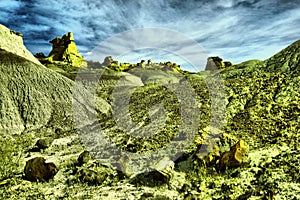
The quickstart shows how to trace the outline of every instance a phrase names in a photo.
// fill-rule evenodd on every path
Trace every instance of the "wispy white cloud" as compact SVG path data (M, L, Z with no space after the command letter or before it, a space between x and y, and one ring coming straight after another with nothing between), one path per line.
M13 11L21 7L21 3L18 1L3 0L1 1L0 2L0 16L3 20L8 19L12 16Z
M0 3L0 8L4 10L9 10L7 11L18 8L21 6L21 2L19 1L3 0L1 0Z
M39 0L24 1L12 0L0 0L0 23L24 33L25 43L32 52L43 51L48 54L51 47L48 41L56 36L60 36L69 31L73 31L80 51L85 55L100 43L117 33L135 28L153 27L166 28L180 32L199 42L207 51L209 55L218 55L235 63L251 59L266 59L289 44L299 39L300 21L300 6L297 0L230 0L226 1L216 0L205 0L201 1L193 0L188 1L174 0L161 0L151 1L145 0L137 1L115 0L108 1L102 0L79 0L75 1L69 0L62 1L58 0L47 1Z

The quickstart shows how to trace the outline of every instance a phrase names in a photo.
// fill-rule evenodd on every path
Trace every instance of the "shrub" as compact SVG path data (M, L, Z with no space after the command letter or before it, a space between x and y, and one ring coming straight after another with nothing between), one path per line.
M0 139L0 181L6 179L13 178L15 175L23 173L23 167L21 164L25 156L24 155L25 151L29 149L30 148L30 144L33 140L27 135L20 135L16 136L1 136Z

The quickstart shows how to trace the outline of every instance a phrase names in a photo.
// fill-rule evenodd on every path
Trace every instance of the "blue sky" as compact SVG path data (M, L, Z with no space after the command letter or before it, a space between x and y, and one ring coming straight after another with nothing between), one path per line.
M237 63L251 59L266 59L300 38L300 3L295 0L217 0L191 0L187 1L179 0L157 0L153 1L141 0L137 1L115 0L52 0L48 1L40 0L0 0L0 23L24 34L24 43L32 53L43 52L47 55L51 49L50 40L57 36L61 36L66 33L72 31L80 52L85 56L103 41L118 33L136 28L146 28L151 27L168 29L177 31L198 42L206 51L208 55L217 55L227 60ZM145 54L145 60L152 56L158 59L166 58L165 61L169 60L182 62L173 55L163 55L158 51L159 55ZM138 62L143 55L134 54L125 57L129 62Z

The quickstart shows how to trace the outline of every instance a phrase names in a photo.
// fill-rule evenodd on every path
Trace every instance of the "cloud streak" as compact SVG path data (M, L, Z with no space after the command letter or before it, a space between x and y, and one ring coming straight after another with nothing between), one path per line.
M115 0L111 1L97 0L80 0L74 1L68 0L64 1L58 0L47 1L37 0L24 1L10 0L1 0L0 5L0 23L23 33L26 46L34 53L42 51L49 54L51 47L48 41L55 37L70 31L74 32L75 38L81 53L85 55L101 42L118 33L136 28L154 27L171 29L184 34L195 40L206 49L209 55L218 55L235 63L241 62L250 59L266 59L296 40L300 39L298 35L300 28L300 4L295 0L284 1L280 0L231 0L227 1L215 0L205 0L201 1L193 0L186 2L178 0L158 0L153 2L144 0L136 1Z

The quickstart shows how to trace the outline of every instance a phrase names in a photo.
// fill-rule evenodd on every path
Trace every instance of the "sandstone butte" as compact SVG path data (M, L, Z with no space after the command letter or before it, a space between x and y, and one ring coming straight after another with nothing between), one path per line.
M44 59L40 60L47 65L48 62L49 63L63 64L70 65L73 67L85 67L88 65L87 64L83 57L79 52L76 45L74 38L74 36L72 32L70 32L66 34L61 37L63 38L57 37L50 41L52 45L52 49L48 57Z

